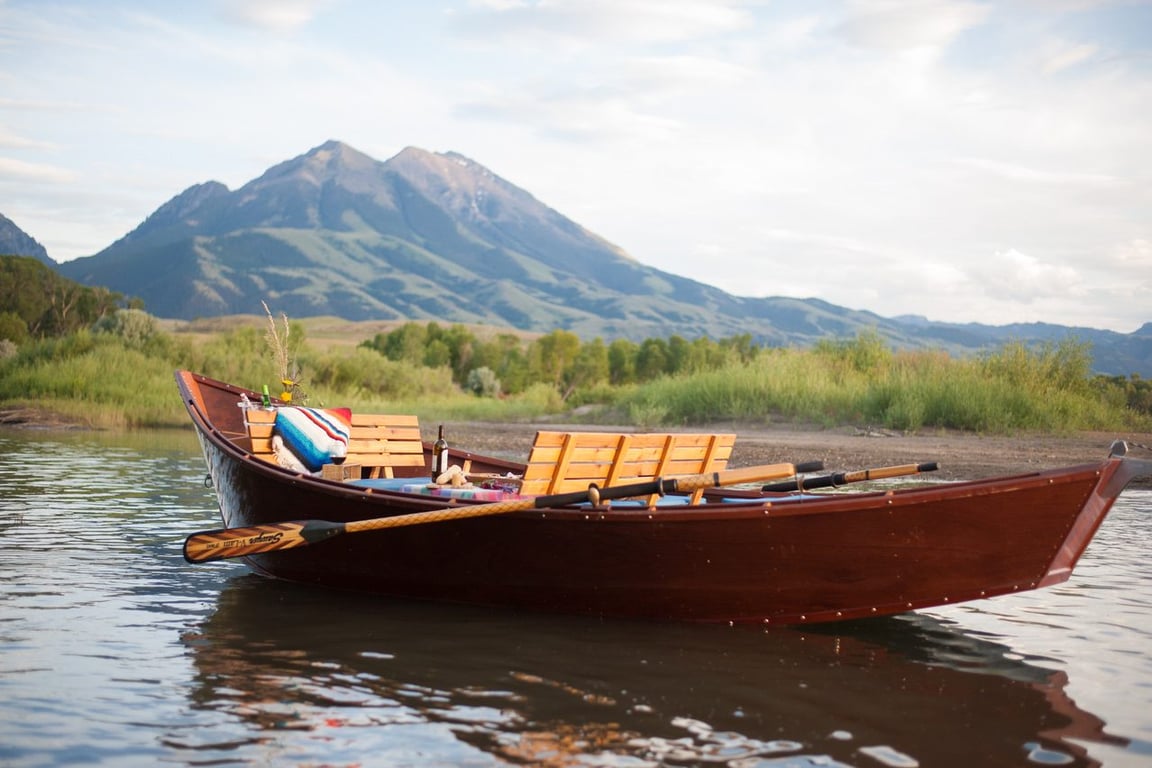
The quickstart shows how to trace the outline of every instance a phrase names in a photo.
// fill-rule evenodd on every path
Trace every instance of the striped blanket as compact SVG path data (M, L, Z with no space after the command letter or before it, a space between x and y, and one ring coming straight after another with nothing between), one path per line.
M293 406L277 408L275 421L275 432L280 435L285 445L309 472L318 472L324 464L331 463L333 457L346 457L350 433L351 410L346 408L323 409Z

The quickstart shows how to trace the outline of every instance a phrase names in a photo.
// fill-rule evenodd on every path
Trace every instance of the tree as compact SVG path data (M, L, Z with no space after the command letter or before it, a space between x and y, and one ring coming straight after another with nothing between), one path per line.
M415 322L408 322L395 329L384 337L383 343L379 348L388 359L399 362L408 362L414 364L419 364L423 362L425 355L425 347L427 339L427 330L424 326Z
M658 338L648 338L641 343L636 356L636 377L638 381L649 381L657 378L667 373L669 358L667 341Z
M535 353L533 357L534 368L538 379L549 383L559 389L566 374L573 364L581 346L581 341L577 335L569 331L557 329L536 340L533 346Z
M666 367L666 371L671 374L690 372L690 361L691 347L688 341L679 335L672 335L668 340L667 346L668 356Z
M502 333L487 341L476 340L473 349L472 363L476 367L487 367L493 370L500 381L503 392L512 394L522 392L530 383L530 370L523 340L514 333Z
M627 339L621 338L612 341L608 348L609 380L612 385L617 386L633 383L636 378L636 359L638 347L635 343Z
M571 366L564 375L564 390L562 398L566 400L576 389L592 387L608 381L609 375L608 351L602 339L598 338L581 346Z
M123 296L104 287L89 287L64 278L44 264L30 257L2 256L0 260L0 305L23 320L29 337L60 336L91 325L95 321L115 311Z

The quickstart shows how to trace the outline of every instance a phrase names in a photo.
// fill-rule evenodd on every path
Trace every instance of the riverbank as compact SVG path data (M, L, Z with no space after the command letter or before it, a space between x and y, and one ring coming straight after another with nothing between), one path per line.
M931 477L941 480L962 480L1046 469L1096 461L1106 456L1115 439L1127 441L1131 455L1152 458L1152 433L1081 432L1065 434L982 435L957 431L935 431L908 435L885 430L841 427L827 429L789 425L749 427L730 423L693 427L692 431L735 432L738 436L730 464L735 467L783 462L824 461L827 471L843 471L935 461L941 466ZM527 457L537 429L631 431L635 427L573 424L450 422L445 424L450 443L471 450L522 461ZM84 429L34 408L0 409L0 426L23 428ZM1152 477L1135 480L1131 486L1152 488ZM425 424L426 439L432 439L433 424Z

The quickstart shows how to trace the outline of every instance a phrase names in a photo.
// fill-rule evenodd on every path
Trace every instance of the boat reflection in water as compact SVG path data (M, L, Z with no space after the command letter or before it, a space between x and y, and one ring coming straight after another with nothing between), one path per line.
M680 765L781 766L1096 765L1083 743L1126 743L1105 733L1101 719L1078 709L1065 693L1066 675L1013 657L1011 650L920 614L850 623L770 630L581 619L385 600L244 576L230 581L200 632L185 637L195 665L193 708L215 714L216 732L199 731L197 749L205 761L280 759L366 765Z

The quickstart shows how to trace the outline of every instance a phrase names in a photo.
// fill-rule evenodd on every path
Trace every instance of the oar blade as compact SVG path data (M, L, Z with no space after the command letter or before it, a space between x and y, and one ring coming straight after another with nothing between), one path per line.
M183 550L186 561L194 563L241 557L304 546L343 533L345 529L344 524L321 521L291 521L287 522L238 528L221 529L193 534L186 539Z

